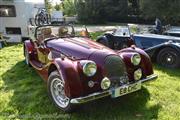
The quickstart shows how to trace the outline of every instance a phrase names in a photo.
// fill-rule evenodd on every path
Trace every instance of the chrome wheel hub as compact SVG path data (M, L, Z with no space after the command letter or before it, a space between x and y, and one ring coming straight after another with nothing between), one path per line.
M175 56L172 54L166 54L165 56L165 60L167 64L173 64L175 61Z
M63 108L67 107L70 101L70 99L65 95L64 88L64 81L59 78L54 78L51 83L51 87L50 85L51 88L50 88L52 96L57 105Z

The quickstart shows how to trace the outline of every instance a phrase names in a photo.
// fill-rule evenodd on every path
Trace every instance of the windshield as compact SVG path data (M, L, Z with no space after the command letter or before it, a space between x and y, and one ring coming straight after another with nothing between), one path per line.
M130 36L130 33L128 27L122 27L118 28L118 29L114 31L114 36L128 37Z
M67 25L59 25L57 26L42 26L37 28L36 31L35 36L36 38L42 40L40 41L47 39L55 38L56 36L56 38L71 37L79 36L83 36L82 34L82 30L84 31L86 30L81 29L77 29L79 30L75 31L73 26Z
M139 34L150 33L150 31L154 29L154 26L144 25L128 24L130 32L134 34Z

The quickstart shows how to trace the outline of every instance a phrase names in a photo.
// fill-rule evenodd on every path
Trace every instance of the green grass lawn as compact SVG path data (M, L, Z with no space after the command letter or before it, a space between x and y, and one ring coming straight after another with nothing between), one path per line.
M48 118L50 119L55 118L62 119L85 120L93 120L91 119L100 120L139 120L154 120L158 119L163 120L180 120L180 70L170 69L166 69L156 65L154 66L155 70L155 73L159 75L159 78L155 81L144 85L142 90L125 96L120 97L116 99L110 99L109 97L85 104L79 108L75 113L69 114L65 114L60 110L56 108L48 97L45 83L39 76L34 69L29 67L25 65L23 54L23 49L21 44L16 45L10 45L0 50L0 120L17 119L39 119Z

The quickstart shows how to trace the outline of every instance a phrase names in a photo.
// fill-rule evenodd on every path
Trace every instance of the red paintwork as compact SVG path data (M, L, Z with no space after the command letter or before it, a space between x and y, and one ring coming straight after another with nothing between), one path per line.
M133 74L133 71L138 67L136 67L131 64L130 57L131 56L135 53L139 53L141 55L142 59L140 66L137 66L142 68L144 73L144 77L153 74L153 71L151 62L149 57L143 50L136 48L129 48L121 50L116 52L87 38L81 37L72 37L74 38L69 38L57 39L51 40L44 44L47 47L39 50L46 56L48 55L50 51L52 52L54 59L46 63L46 67L44 69L44 67L37 58L37 48L34 47L34 42L33 42L29 40L25 41L25 47L28 49L30 57L30 61L31 65L35 68L44 80L47 81L49 73L53 65L54 66L55 66L65 81L65 92L67 96L72 98L77 97L84 96L90 93L101 91L100 84L100 83L102 79L106 74L105 70L104 69L104 62L103 62L106 57L113 54L122 57L127 69L128 74L130 79L134 79L132 78ZM97 73L92 77L88 77L83 74L82 69L82 68L79 62L81 60L90 60L94 61L97 65ZM95 81L95 85L93 88L89 88L87 84L89 80L93 80ZM61 53L65 55L70 57L62 57ZM39 65L35 64L36 62L40 64ZM38 67L41 66L43 67Z

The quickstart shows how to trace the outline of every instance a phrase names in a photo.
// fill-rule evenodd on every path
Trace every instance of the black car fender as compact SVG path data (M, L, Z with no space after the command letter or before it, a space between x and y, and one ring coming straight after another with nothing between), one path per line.
M102 36L98 37L96 41L99 43L100 43L112 49L113 49L113 35L111 34L105 34Z
M179 54L180 52L180 43L168 42L166 42L161 44L145 49L144 48L145 53L146 51L152 59L152 60L156 60L156 58L158 54L162 49L167 48L172 48L176 50L176 52L177 50Z
M108 47L109 47L109 42L108 38L104 35L97 38L97 40L98 43L101 43L102 40L104 44L102 44Z

